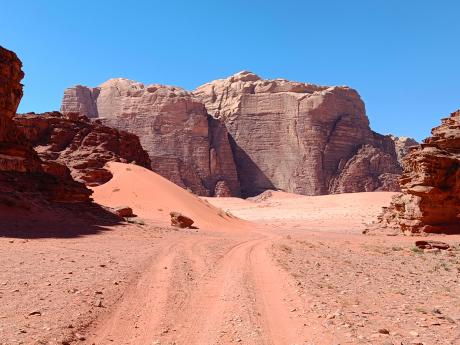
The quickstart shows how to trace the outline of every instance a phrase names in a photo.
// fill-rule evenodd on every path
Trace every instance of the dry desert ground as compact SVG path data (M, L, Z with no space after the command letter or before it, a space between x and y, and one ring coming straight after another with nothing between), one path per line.
M0 344L62 344L131 345L178 344L182 345L245 344L315 345L346 344L460 344L460 236L429 236L452 245L449 251L424 251L414 248L415 237L361 234L363 230L389 202L394 193L384 192L346 194L309 197L279 192L267 192L252 199L224 198L199 198L146 169L133 165L110 163L114 176L111 181L94 189L94 201L106 206L129 205L138 216L120 224L68 232L69 221L63 218L54 222L62 227L62 234L32 233L20 228L15 234L0 234ZM169 226L170 211L178 211L194 219L197 229L180 229Z

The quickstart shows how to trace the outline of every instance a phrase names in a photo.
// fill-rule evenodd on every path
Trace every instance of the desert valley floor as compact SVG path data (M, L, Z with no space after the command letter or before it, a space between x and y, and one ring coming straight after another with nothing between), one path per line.
M460 344L460 236L429 236L451 244L450 251L422 251L414 248L415 237L361 234L364 229L389 202L394 193L384 192L346 194L310 197L278 192L267 192L253 199L223 198L199 198L141 167L112 162L113 180L94 189L94 201L107 206L129 205L138 216L128 223L67 233L68 219L56 219L55 223L62 224L62 235L42 236L25 232L0 237L0 344L121 344L141 345L168 344L372 344ZM194 219L198 229L176 229L169 225L169 211L179 211Z

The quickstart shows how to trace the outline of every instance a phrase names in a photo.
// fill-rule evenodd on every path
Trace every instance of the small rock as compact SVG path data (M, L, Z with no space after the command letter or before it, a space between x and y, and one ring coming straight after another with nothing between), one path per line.
M429 249L436 248L442 250L446 250L450 248L450 245L444 242L438 241L430 241L420 240L415 242L415 246L421 249Z
M87 339L82 335L78 333L75 333L75 337L79 340L82 341Z
M390 334L389 330L385 328L382 328L378 330L378 333L383 334Z
M39 310L35 310L29 313L30 316L34 315L41 316L41 312Z
M182 213L176 212L170 212L171 221L171 225L176 227L183 228L192 228L194 221L190 218L181 214Z
M119 206L121 207L116 207L114 210L115 214L122 218L135 217L135 216L133 213L133 209L127 206Z

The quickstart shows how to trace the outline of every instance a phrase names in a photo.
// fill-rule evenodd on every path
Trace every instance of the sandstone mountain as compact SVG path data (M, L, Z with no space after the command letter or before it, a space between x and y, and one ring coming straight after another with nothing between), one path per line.
M456 110L450 117L442 119L442 124L432 130L432 136L425 139L423 143L412 148L403 160L404 170L400 182L403 193L394 198L389 208L385 209L379 219L378 223L371 226L369 230L386 229L401 231L407 234L437 232L460 232L460 110Z
M264 80L250 72L241 72L230 77L203 85L191 93L180 88L160 85L146 85L125 79L112 79L94 88L78 86L67 89L64 94L61 111L66 114L78 112L91 118L98 118L105 124L138 135L152 162L152 169L172 181L201 195L235 195L252 196L269 189L277 189L301 194L316 195L335 193L389 190L399 190L397 179L402 170L398 162L394 141L389 137L373 132L370 128L364 105L358 93L351 88L320 86L280 79Z
M199 87L194 91L194 95L204 103L209 114L224 123L229 133L243 195L248 196L256 195L268 189L279 189L284 191L310 195L334 193L398 189L396 180L401 171L391 138L375 133L370 129L363 102L356 91L347 87L329 87L289 81L283 79L265 80L250 72L245 71L225 79L217 80Z
M91 122L88 118L82 115L78 116L70 114L65 116L58 112L19 115L14 118L19 129L33 146L43 161L54 161L65 165L69 168L74 179L89 186L96 186L106 182L112 178L110 171L104 168L105 164L110 161L133 163L150 168L150 160L147 153L142 149L138 136L103 125L98 121Z
M419 144L415 139L403 136L399 137L393 135L389 135L389 136L394 142L397 156L400 163L402 166L402 161L406 154L409 152L410 148Z
M149 154L152 164L152 169L173 182L200 195L231 195L238 196L240 192L237 174L225 126L208 115L205 106L192 94L180 88L160 85L146 85L125 79L118 78L110 80L95 88L89 88L78 86L65 90L61 111L65 114L78 112L91 118L98 118L105 124L138 135L143 147Z
M73 180L70 175L69 171L65 166L55 162L42 161L12 119L15 114L22 95L22 86L20 82L24 75L21 69L22 63L13 52L0 47L0 206L12 206L25 203L29 199L37 198L52 202L89 202L91 193L84 185Z

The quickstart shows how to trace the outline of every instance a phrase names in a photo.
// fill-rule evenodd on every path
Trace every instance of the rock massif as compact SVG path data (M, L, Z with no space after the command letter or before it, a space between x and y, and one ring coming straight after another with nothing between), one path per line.
M51 113L18 115L14 119L18 128L32 145L43 161L60 163L70 168L71 174L74 179L89 186L96 186L111 180L112 174L104 167L106 162L113 161L128 163L134 163L146 167L150 167L150 159L141 146L138 136L103 125L98 121L90 121L86 116L73 114L64 115L58 112L49 112Z
M22 63L13 52L0 47L0 206L13 206L28 200L36 198L51 202L89 202L91 193L84 185L73 180L70 175L69 170L64 166L55 162L47 162L41 160L28 141L12 119L15 114L22 95L22 86L20 82L24 75L21 69Z
M65 90L61 111L65 114L78 112L90 118L97 118L105 124L138 135L144 149L148 152L153 170L175 183L200 195L213 196L240 195L240 190L237 173L225 126L208 115L205 106L192 94L180 88L160 85L146 85L133 81L119 78L110 80L95 88L78 86Z
M347 87L329 87L289 81L283 79L265 80L250 72L241 72L226 79L217 80L199 87L194 91L194 95L204 103L209 114L223 123L228 130L243 195L252 196L269 189L278 189L289 192L310 195L334 193L385 190L398 190L397 178L401 172L392 138L373 132L370 128L363 101L356 91Z
M450 117L443 119L441 125L432 129L432 136L425 139L423 143L412 148L403 160L404 170L400 182L403 193L394 198L389 208L385 209L379 219L378 223L371 226L369 230L383 229L401 231L407 234L438 232L460 232L460 109L450 115Z
M270 189L310 195L364 191L399 190L398 177L402 171L392 138L375 133L370 129L363 102L356 91L347 87L329 87L289 81L283 79L265 80L250 72L240 72L226 79L217 80L202 86L190 93L180 88L160 85L146 85L125 79L112 79L94 88L78 86L65 90L61 110L64 114L79 113L93 119L97 119L110 126L136 134L150 157L152 169L177 184L201 195L231 196L253 196Z

